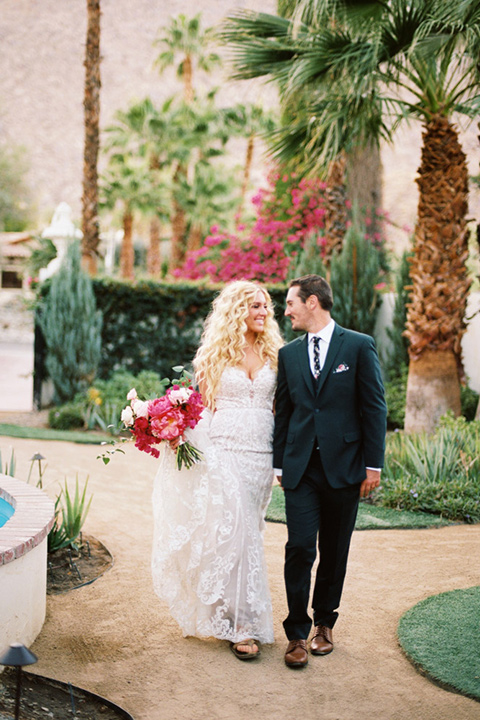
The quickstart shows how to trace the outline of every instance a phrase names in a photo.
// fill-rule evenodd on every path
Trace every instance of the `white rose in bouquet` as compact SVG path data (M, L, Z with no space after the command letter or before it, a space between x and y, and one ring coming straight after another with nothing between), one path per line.
M132 426L134 421L133 411L131 406L126 406L122 411L121 416L121 420L124 424L127 427Z

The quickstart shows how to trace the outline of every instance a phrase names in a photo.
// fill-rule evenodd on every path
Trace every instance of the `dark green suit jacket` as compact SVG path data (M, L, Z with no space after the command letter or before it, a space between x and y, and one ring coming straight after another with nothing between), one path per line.
M383 468L386 427L386 406L379 362L373 339L367 335L348 330L336 325L331 340L323 369L317 385L310 371L307 346L308 336L304 335L281 348L279 355L278 380L276 394L273 466L283 472L282 486L287 489L295 488L305 472L314 447L318 446L325 475L330 485L338 488L360 483L366 478L366 467Z

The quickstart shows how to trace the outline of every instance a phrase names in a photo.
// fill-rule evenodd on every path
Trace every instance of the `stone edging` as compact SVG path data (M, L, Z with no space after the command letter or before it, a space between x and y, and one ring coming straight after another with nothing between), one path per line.
M0 473L0 496L12 505L15 511L11 518L0 529L0 566L8 563L24 555L38 545L45 539L53 525L55 509L54 502L41 490L15 478Z

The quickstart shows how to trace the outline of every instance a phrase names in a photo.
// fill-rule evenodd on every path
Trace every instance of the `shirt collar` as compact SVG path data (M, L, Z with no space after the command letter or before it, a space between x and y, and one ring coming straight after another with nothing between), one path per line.
M335 322L332 318L329 323L321 330L317 333L308 333L308 342L312 341L314 337L318 337L329 344L335 327Z

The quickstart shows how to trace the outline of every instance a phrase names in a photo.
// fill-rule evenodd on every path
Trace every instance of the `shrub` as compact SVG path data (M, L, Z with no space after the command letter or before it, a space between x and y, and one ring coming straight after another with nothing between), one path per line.
M313 233L318 234L324 226L325 183L317 179L302 179L298 181L294 176L271 173L270 188L259 190L252 200L258 214L252 227L237 225L234 233L224 232L214 225L205 240L202 248L188 253L183 267L174 272L177 277L193 279L207 278L212 282L226 282L233 279L249 279L270 283L280 283L285 281L290 261L304 245L306 239Z
M86 392L77 393L74 402L51 410L49 414L49 423L52 428L65 430L85 426L90 430L98 428L113 435L118 435L121 431L120 414L127 401L127 394L131 388L135 387L139 395L147 400L162 395L167 385L168 381L153 371L143 370L136 375L123 371L117 371L107 380L98 379Z
M468 421L472 421L475 419L475 415L479 399L479 395L476 391L471 388L467 386L461 386L461 402L462 414L466 419Z
M388 413L387 416L387 429L392 430L404 428L406 400L406 390L408 374L408 369L404 364L400 370L398 376L385 382L385 393Z
M469 522L480 522L480 422L468 422L462 417L457 419L446 416L433 436L421 434L405 435L399 431L388 436L386 459L382 477L382 484L374 499L375 504L398 509L420 511L437 514L448 519Z
M59 407L52 408L49 412L48 418L49 426L54 429L61 430L69 430L84 427L85 423L83 409L77 404L67 404Z
M52 278L48 294L41 305L38 315L38 320L44 336L47 352L45 364L54 385L56 403L70 402L79 390L84 389L93 381L100 357L102 320L101 313L97 312L95 299L90 278L81 268L80 251L77 242L72 242L59 270Z
M86 494L88 479L86 481L82 492L79 487L78 476L76 476L75 493L73 497L70 494L66 479L64 485L56 499L54 524L48 536L48 551L53 552L65 547L75 547L77 539L80 533L90 508L93 495L87 501Z
M380 263L379 252L375 245L359 227L353 225L347 230L342 251L332 257L330 269L331 273L330 280L334 298L334 307L332 313L336 321L342 326L365 333L373 336L376 319L381 302L381 295L376 287L380 281Z
M391 348L387 358L385 360L384 365L387 377L392 380L403 377L405 367L408 367L409 362L408 349L408 341L403 335L405 328L407 312L407 306L410 292L406 289L410 284L410 264L409 259L412 255L412 251L405 251L402 256L396 273L395 282L395 301L392 319L392 325L385 330L391 343Z
M209 311L213 300L220 290L218 286L206 286L191 282L172 282L142 281L133 285L128 282L106 278L95 278L93 284L97 306L103 315L100 362L96 378L107 379L115 372L122 370L136 376L142 370L153 371L162 377L171 376L172 368L177 365L188 367L194 356L200 340L204 319ZM45 354L46 350L41 327L37 323L35 339L35 359L34 390L36 402L40 405L42 383L48 376L45 365ZM286 290L283 285L267 287L274 301L277 318L281 324L286 320L283 315ZM46 302L50 285L44 282L39 291L42 305ZM82 393L91 385L91 380Z

